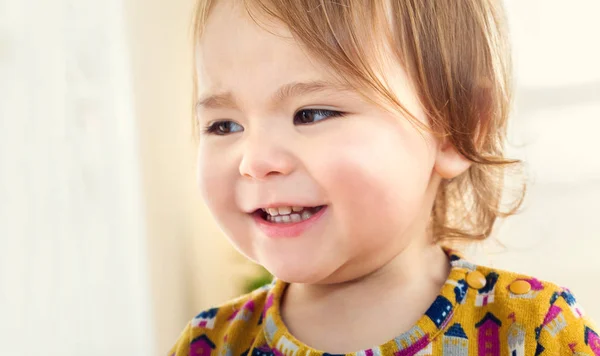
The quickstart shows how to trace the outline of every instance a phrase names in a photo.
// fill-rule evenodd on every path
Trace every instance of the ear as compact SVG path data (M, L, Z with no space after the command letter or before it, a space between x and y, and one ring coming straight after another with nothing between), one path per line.
M451 179L456 177L463 173L471 166L472 162L468 160L461 154L460 154L447 138L443 138L439 145L435 162L434 169L437 173L440 176L444 179Z

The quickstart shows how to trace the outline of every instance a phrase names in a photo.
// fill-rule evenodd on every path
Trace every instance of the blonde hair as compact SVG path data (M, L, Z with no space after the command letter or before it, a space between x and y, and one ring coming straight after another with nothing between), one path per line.
M496 219L513 215L521 205L525 192L525 185L520 186L514 200L503 203L504 177L510 167L520 167L521 161L504 158L504 145L508 118L512 100L510 51L504 13L500 0L243 0L249 15L259 24L259 19L271 19L285 24L298 42L330 68L334 68L338 78L353 87L368 99L384 107L398 111L418 125L417 121L394 94L386 80L384 64L388 52L407 71L430 122L431 130L445 138L466 158L473 163L466 172L451 180L444 180L438 190L431 216L431 225L436 241L445 242L452 240L482 240L491 235ZM199 0L194 23L194 42L200 37L215 0Z

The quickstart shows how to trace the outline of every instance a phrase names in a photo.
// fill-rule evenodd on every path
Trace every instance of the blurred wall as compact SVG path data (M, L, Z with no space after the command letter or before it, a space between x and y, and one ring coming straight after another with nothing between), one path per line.
M144 206L142 200L137 129L135 125L129 53L123 34L125 21L120 0L30 1L0 1L0 354L24 356L43 355L154 355L157 347L152 341L155 324L150 295Z

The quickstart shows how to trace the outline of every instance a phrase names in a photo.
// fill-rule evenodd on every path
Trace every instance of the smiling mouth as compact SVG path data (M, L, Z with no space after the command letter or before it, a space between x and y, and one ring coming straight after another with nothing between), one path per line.
M255 214L257 214L262 219L271 223L280 224L291 224L301 222L309 219L326 206L322 205L321 206L311 207L289 207L267 208L263 208L256 210Z

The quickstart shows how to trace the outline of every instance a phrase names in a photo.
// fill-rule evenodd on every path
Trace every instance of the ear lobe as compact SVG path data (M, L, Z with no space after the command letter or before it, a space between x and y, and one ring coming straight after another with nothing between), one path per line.
M444 139L439 145L435 163L434 170L444 179L453 179L466 171L471 166L472 162L467 159L455 149L448 139Z

